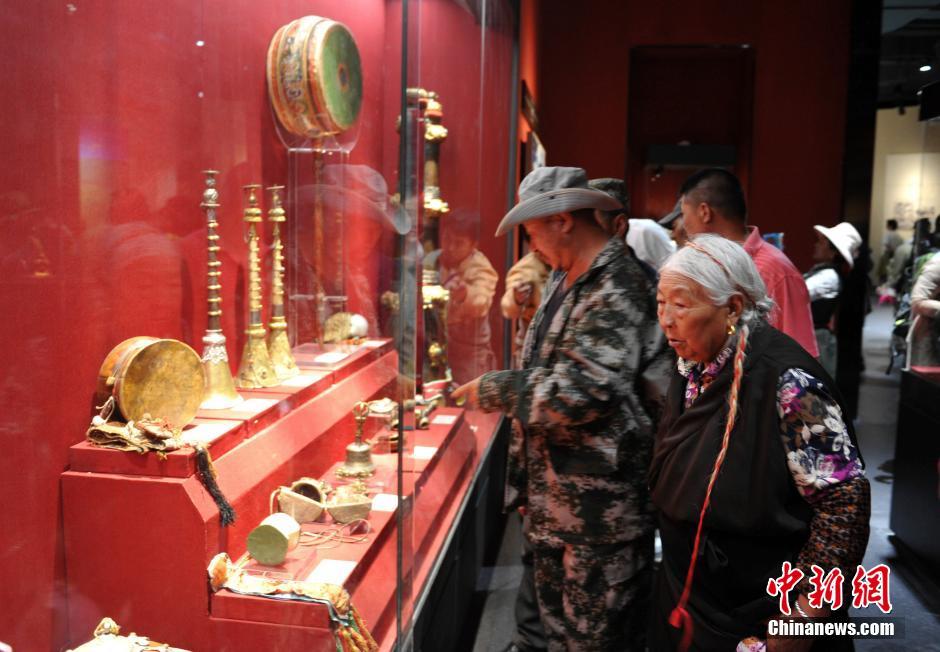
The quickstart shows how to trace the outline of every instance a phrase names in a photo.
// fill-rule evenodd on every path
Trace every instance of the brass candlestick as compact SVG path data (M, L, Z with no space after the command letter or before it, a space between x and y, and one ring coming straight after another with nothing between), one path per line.
M203 338L204 348L201 360L206 376L206 384L201 409L213 410L230 408L242 400L236 391L229 364L226 346L226 339L221 328L221 262L218 258L219 246L217 211L219 207L215 176L219 173L214 170L204 170L206 187L200 207L205 211L207 222L207 271L208 314L207 329Z
M280 236L280 224L286 221L285 211L282 206L280 192L284 186L269 186L271 206L268 212L268 219L273 229L272 285L271 298L271 315L267 344L270 357L277 378L283 380L300 374L292 353L287 332L287 324L284 312L284 272L285 274L283 247Z
M371 457L372 444L362 441L363 426L370 413L370 404L365 402L358 402L353 409L353 414L356 424L356 430L354 442L349 444L346 449L346 459L343 466L335 472L339 477L367 477L373 474L375 470Z
M247 238L249 250L249 319L246 333L248 337L245 346L237 378L238 387L245 388L269 387L279 384L265 341L265 329L262 322L262 296L260 263L259 240L255 224L262 222L262 212L258 204L257 191L261 186L256 183L244 187L247 205L244 211L244 220L248 226Z

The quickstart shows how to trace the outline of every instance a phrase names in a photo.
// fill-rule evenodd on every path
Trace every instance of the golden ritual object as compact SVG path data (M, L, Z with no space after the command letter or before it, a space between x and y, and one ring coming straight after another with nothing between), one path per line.
M432 269L423 269L422 274L422 304L424 317L425 339L428 343L425 361L425 381L445 380L450 378L450 374L447 356L447 311L450 294L448 290L440 284L439 271Z
M325 322L323 332L323 339L324 343L330 343L361 339L367 337L368 333L368 321L361 315L355 313L345 312L340 312L332 314Z
M249 533L246 542L246 547L252 558L265 565L278 565L284 562L287 554L299 544L301 528L299 523L291 516L282 512L276 512L266 517L261 523Z
M248 226L247 238L249 249L249 317L246 342L238 374L237 385L242 388L272 387L279 384L265 341L265 329L262 322L262 296L259 241L256 225L262 221L262 212L258 204L257 190L262 186L256 184L244 186L247 206L244 210L244 220Z
M432 91L422 91L424 95L420 105L424 107L425 125L425 149L424 186L423 199L425 215L432 218L442 216L449 212L449 204L441 198L439 183L439 169L440 145L448 137L448 130L441 124L443 116L443 109L437 93Z
M362 68L357 44L349 29L341 23L323 17L310 15L299 18L279 28L272 38L268 50L266 63L268 94L279 122L287 131L299 136L314 138L345 132L355 124L361 111L363 100Z
M133 632L126 636L120 636L120 627L113 619L106 617L99 622L93 633L93 639L68 652L188 652L180 648L172 647L164 643L155 642L144 636L140 636Z
M287 514L300 523L314 522L320 517L324 509L328 494L332 491L332 487L326 482L308 477L303 477L293 482L289 487L285 486L279 487L272 495L271 511L274 512L274 499L277 501L277 511Z
M153 419L164 419L175 429L181 429L192 421L202 401L206 380L202 362L198 354L186 344L176 340L141 336L125 340L111 350L100 367L97 386L97 402L102 405L113 396L120 417L127 421L138 421L148 416Z
M365 402L358 402L353 409L353 414L356 424L355 440L346 447L346 459L342 467L337 470L336 474L341 477L369 477L376 471L371 458L372 445L362 440L363 429L365 421L368 417L370 412L370 405Z
M284 186L273 186L268 188L271 202L267 217L273 228L272 240L273 244L271 307L271 316L267 344L270 357L277 378L283 380L298 375L299 371L291 350L287 332L287 325L284 309L284 276L285 272L283 246L280 235L280 225L286 220L285 211L282 205L280 192Z
M367 518L372 509L372 501L368 496L365 486L361 480L349 485L338 487L334 493L333 499L326 506L328 512L336 523L346 523Z
M207 220L208 314L207 329L203 339L202 364L205 372L206 382L201 408L211 410L230 408L242 400L235 388L227 354L226 341L221 325L221 262L218 258L219 244L217 213L219 193L216 187L215 170L204 170L206 187L200 207L205 211Z

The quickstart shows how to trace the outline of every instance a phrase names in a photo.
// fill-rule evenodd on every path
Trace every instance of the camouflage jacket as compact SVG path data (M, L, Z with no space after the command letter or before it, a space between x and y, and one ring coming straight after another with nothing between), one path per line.
M523 369L488 373L482 377L479 390L480 409L504 412L514 418L508 471L507 508L525 504L530 517L529 539L553 547L567 543L598 544L628 541L653 531L652 512L646 484L652 445L652 423L639 401L636 382L639 371L655 357L662 343L656 316L654 287L621 240L612 239L594 260L589 270L575 281L554 316L538 351L532 350L531 334L537 332L546 302L537 311L530 326ZM564 279L552 278L545 297Z

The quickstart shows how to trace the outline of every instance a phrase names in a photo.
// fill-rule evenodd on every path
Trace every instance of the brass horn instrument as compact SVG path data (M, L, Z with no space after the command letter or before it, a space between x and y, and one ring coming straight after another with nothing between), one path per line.
M280 225L286 221L285 211L282 205L280 192L284 186L269 186L271 206L268 212L268 220L272 225L273 256L272 265L271 314L267 344L270 357L277 378L283 380L298 375L299 371L291 350L287 332L287 325L284 308L284 276L285 272L283 246L280 235Z
M204 348L201 359L206 378L205 388L200 408L210 410L231 408L242 400L235 388L227 354L226 341L221 325L221 262L218 258L219 244L217 213L219 207L215 176L219 173L214 170L204 170L206 187L200 206L205 211L207 222L207 268L208 316L207 329L203 339Z
M262 222L262 212L258 203L257 191L261 186L257 184L244 185L247 205L244 211L244 221L248 224L247 238L249 250L249 318L246 332L247 338L238 374L237 385L242 388L270 387L280 384L269 355L265 340L265 330L262 320L262 297L259 242L256 224Z

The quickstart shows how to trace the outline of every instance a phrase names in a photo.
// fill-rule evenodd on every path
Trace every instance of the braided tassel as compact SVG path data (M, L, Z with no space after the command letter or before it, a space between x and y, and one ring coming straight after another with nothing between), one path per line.
M676 628L681 628L683 633L678 652L686 652L691 645L693 636L693 621L686 608L689 600L703 527L704 518L710 504L711 494L728 449L730 441L730 436L735 424L738 411L738 399L740 386L743 375L743 365L749 330L746 325L741 328L733 363L733 379L729 395L729 412L720 450L715 462L708 484L696 531L686 579L679 601L669 616L669 624Z
M235 521L236 515L235 511L222 492L217 482L217 474L208 451L203 445L196 445L195 451L197 474L201 482L213 499L220 512L221 525L225 527L230 525Z

